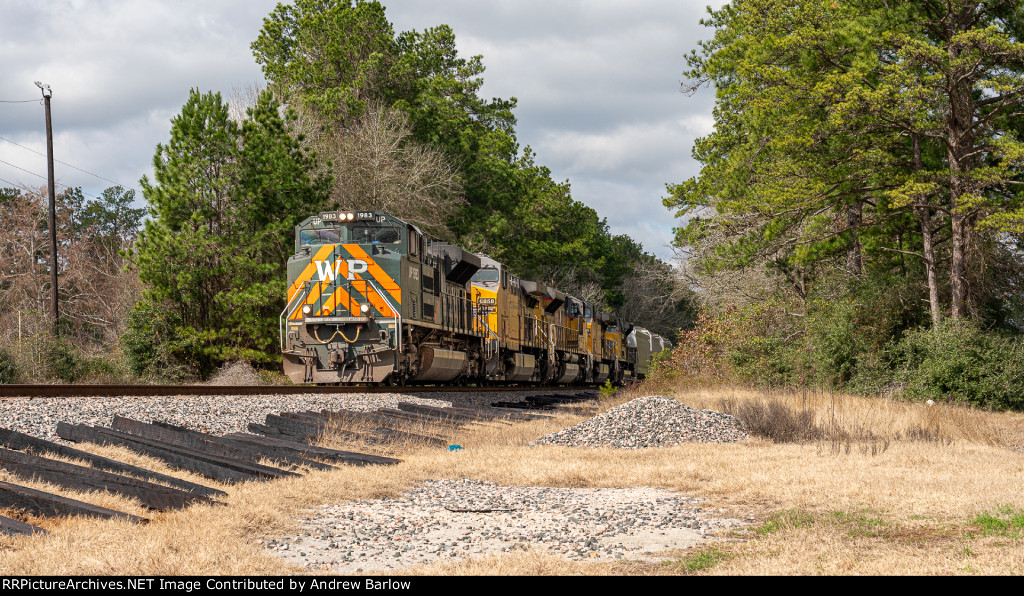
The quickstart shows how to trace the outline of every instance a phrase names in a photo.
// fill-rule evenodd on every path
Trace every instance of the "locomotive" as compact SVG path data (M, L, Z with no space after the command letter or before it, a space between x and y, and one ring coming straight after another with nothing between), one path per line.
M393 385L437 383L469 384L621 384L646 376L653 355L672 346L666 339L608 313L597 312L591 304L546 285L516 277L505 265L491 258L424 235L417 227L381 211L328 211L307 218L295 227L295 253L288 261L287 305L280 316L280 339L285 372L294 383L335 384L383 383Z

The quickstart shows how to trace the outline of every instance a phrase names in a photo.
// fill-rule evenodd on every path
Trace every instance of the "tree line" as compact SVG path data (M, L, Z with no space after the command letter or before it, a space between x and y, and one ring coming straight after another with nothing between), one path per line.
M716 89L715 131L697 142L692 153L703 167L697 176L671 187L664 204L683 220L675 242L690 255L691 280L699 286L705 312L703 325L686 336L689 351L717 354L719 373L783 384L817 384L870 391L897 390L935 398L960 398L991 407L1024 407L1022 252L1024 237L1024 129L1024 15L1018 2L960 0L893 3L882 0L739 0L711 13L705 23L715 34L687 59L685 92L710 84Z

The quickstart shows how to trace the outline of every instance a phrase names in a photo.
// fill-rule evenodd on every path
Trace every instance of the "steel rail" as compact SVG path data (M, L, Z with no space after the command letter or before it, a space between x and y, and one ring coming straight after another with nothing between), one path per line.
M188 395L198 396L213 395L255 396L260 395L392 393L478 392L536 392L596 390L597 386L546 386L538 385L509 387L505 386L376 386L263 385L212 386L200 385L96 385L76 384L53 385L31 384L0 384L0 399L29 398L96 397L140 396L145 397Z

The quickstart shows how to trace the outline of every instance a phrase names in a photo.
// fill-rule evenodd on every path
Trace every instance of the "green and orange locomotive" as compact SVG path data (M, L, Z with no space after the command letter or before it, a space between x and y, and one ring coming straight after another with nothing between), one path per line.
M408 384L466 383L491 384L620 384L646 375L653 355L672 346L667 340L607 313L597 313L592 305L549 286L516 278L501 262L422 235L419 229L383 211L331 211L307 218L295 228L295 254L289 259L287 305L281 315L281 341L285 373L296 383L335 384L365 383Z

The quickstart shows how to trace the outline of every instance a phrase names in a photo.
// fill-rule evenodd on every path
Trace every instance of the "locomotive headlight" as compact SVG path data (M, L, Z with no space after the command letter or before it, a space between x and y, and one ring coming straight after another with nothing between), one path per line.
M364 314L368 313L370 309L369 305L363 303L360 307L360 311Z
M309 315L312 311L312 306L308 304L303 306L302 311L305 315Z

